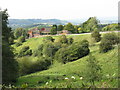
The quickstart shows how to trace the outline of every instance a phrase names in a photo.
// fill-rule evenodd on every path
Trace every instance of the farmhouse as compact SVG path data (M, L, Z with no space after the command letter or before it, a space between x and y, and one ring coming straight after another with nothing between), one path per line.
M29 38L42 36L43 35L50 35L51 34L50 29L52 28L45 28L37 29L39 28L36 28L32 29L28 31L29 37ZM63 30L61 31L57 31L57 34L60 35L64 35L71 34L71 32L67 30Z
M39 37L41 35L49 35L50 33L50 29L52 28L45 28L37 29L39 28L35 28L33 29L32 29L28 31L29 37L30 38L35 37Z

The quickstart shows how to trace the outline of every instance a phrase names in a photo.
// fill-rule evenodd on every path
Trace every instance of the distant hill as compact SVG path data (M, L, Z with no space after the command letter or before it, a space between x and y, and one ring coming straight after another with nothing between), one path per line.
M31 25L42 24L46 25L46 24L50 25L55 24L64 24L68 22L66 21L65 21L57 19L9 19L9 26L14 27L12 28L23 27L30 26Z

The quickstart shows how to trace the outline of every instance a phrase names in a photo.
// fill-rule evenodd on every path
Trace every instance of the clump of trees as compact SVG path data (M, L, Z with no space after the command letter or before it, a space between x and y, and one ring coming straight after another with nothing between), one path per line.
M113 45L118 44L120 39L119 38L115 33L108 33L103 36L99 47L101 53L102 52L106 52L112 49L113 47Z
M23 37L28 38L28 34L27 31L29 31L23 28L16 28L14 31L14 36L17 40L19 37Z
M58 25L57 31L61 31L65 28L64 27L63 25Z
M54 59L65 64L65 63L73 61L85 56L89 54L89 50L88 45L89 47L88 42L89 41L85 40L80 43L76 43L71 45L70 46L61 48L56 52L55 57Z
M60 36L60 38L58 40L59 43L64 44L72 44L74 41L74 39L70 37L71 38L68 38L64 35Z
M102 29L102 31L115 31L119 30L118 25L119 24L111 24L104 26Z
M89 19L82 24L80 30L78 30L82 33L94 31L95 29L99 30L100 29L99 24L99 22L96 17L90 17Z
M91 34L92 38L94 38L95 41L98 42L101 40L101 35L98 30L94 30Z
M77 31L72 23L69 23L64 26L64 30L68 30L69 31L72 33L76 33Z

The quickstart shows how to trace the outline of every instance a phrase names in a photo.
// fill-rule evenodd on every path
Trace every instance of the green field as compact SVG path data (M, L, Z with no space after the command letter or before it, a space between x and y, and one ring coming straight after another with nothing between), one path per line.
M52 66L47 70L42 71L38 72L23 76L19 77L18 81L16 84L16 86L21 87L21 86L25 87L25 83L27 83L26 88L27 86L29 87L46 88L79 88L83 87L83 85L90 85L90 83L85 82L84 74L83 74L85 70L88 56L86 56L82 58L73 62L70 62L66 64L61 64L57 62L54 62ZM80 40L86 39L89 41L90 45L90 51L94 57L98 60L100 65L101 65L102 69L102 73L103 77L101 81L95 82L95 85L100 88L114 87L118 87L117 83L118 83L116 76L117 78L118 76L118 48L116 45L115 48L106 53L99 53L99 43L94 43L92 39L91 38L90 34L82 34L80 35L69 35L66 37L73 37L74 41L75 42L82 41ZM12 46L16 48L15 52L19 52L20 49L24 46L30 46L31 49L34 50L38 47L38 45L42 43L43 38L46 38L44 37L40 38L32 38L27 40L22 46L18 47ZM52 36L56 39L55 42L57 42L59 36ZM34 60L35 58L34 59L31 55L31 60ZM74 79L70 78L73 76L76 78ZM83 78L81 81L80 77L84 77ZM84 87L88 87L89 86L85 86ZM67 78L69 79L64 79Z

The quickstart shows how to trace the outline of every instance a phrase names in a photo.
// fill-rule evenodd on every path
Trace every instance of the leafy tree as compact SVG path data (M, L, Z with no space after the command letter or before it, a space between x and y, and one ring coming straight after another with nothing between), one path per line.
M103 53L107 52L113 48L112 44L110 43L112 42L110 42L106 39L103 40L102 39L99 47L100 52L105 52Z
M106 33L105 36L104 34L102 39L106 39L113 45L118 43L119 42L118 37L114 32L110 33Z
M86 80L89 81L94 87L95 83L93 82L101 80L102 76L101 71L102 70L100 65L99 64L99 63L96 59L95 57L90 54L88 59L87 62L85 73Z
M108 25L103 27L102 30L103 31L115 31L120 30L118 28L118 24L110 24Z
M50 58L54 57L54 55L57 50L56 48L52 43L48 42L49 43L44 44L43 51L43 57L52 57Z
M91 17L81 25L81 31L84 32L90 32L95 30L95 29L99 30L99 28L100 28L98 24L100 22L95 18L97 17Z
M75 33L79 33L78 28L80 28L76 25L74 25Z
M74 43L73 44L69 46L67 44L67 47L63 47L58 50L55 55L55 58L54 59L60 62L65 63L76 60L89 54L89 49L86 44L85 46L85 43L76 43L78 44Z
M14 59L14 55L11 48L9 44L9 39L11 36L11 28L7 26L8 22L8 15L7 10L3 10L5 11L0 11L0 12L2 15L2 83L7 85L11 83L11 84L15 82L16 82L18 75L18 64L16 60Z
M94 30L91 34L91 36L96 40L94 41L99 42L101 39L101 35L98 30Z
M106 52L112 49L114 47L112 46L119 43L119 37L114 33L108 33L104 35L103 35L99 48L101 53L102 52Z
M50 31L51 33L51 35L53 35L57 34L57 25L53 25Z
M73 33L75 33L75 30L74 25L71 24L71 23L67 23L69 24L65 25L64 30L67 30Z
M57 31L62 31L64 27L62 26L64 25L58 25Z
M28 38L28 34L26 29L22 28L17 28L16 30L15 28L14 35L16 39L22 36L25 36L23 37Z

